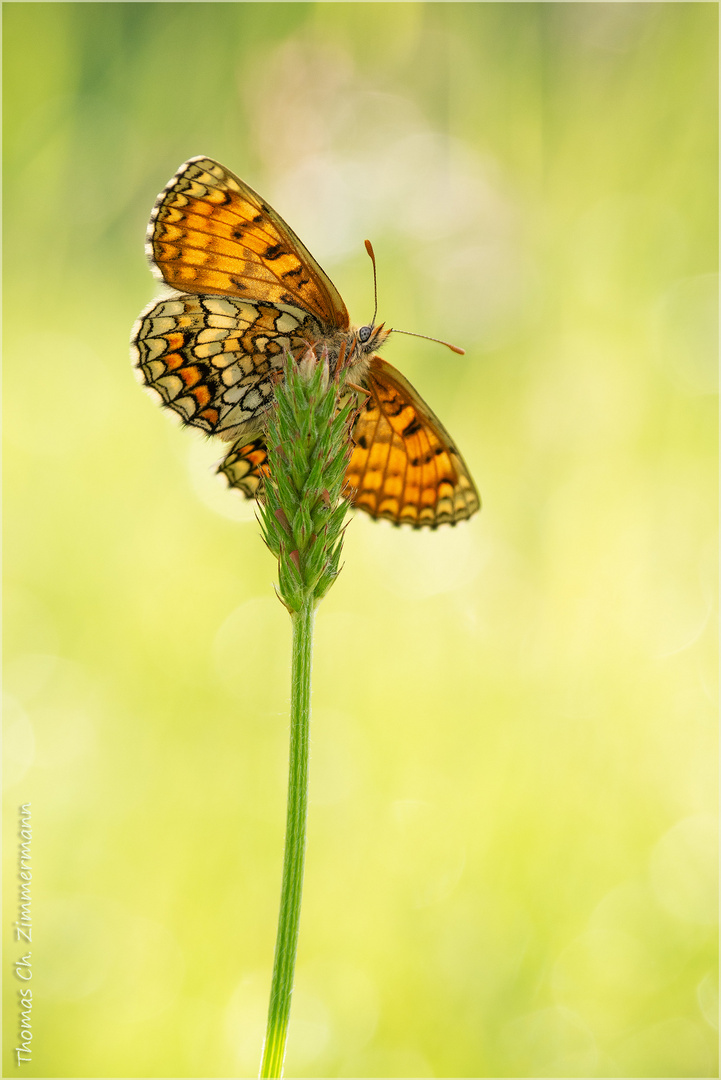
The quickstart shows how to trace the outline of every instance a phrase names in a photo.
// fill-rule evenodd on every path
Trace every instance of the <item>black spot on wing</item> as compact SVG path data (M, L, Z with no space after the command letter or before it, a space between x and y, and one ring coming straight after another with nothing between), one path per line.
M424 454L411 459L409 459L411 466L416 467L423 465L427 465L431 463L436 453L444 451L432 450Z
M293 269L285 271L281 276L283 278L287 278L297 276L302 276L303 272L303 268L300 264L299 266ZM305 278L298 283L301 286L309 283L309 279Z
M403 438L407 438L415 434L422 429L422 425L415 416L404 429L401 434Z

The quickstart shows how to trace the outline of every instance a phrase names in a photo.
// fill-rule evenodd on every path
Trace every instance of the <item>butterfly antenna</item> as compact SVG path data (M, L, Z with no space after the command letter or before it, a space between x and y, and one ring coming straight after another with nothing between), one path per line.
M465 350L446 341L425 335L393 328L392 333L398 333L425 339L441 344L447 347L456 354L465 355Z
M374 311L370 326L375 326L375 321L377 313L378 300L377 295L377 283L376 262L372 244L367 238L364 243L367 252L373 264L374 286Z
M376 262L372 244L367 238L364 243L367 252L373 264L374 284L374 312L371 326L375 325L378 304L377 295L377 281ZM394 328L392 332L405 334L409 336L414 336L439 343L447 347L456 354L465 355L465 350L448 342L421 334L400 330Z

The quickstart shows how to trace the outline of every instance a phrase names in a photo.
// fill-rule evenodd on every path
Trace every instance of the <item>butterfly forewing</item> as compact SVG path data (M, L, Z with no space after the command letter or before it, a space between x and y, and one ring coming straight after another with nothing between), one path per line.
M377 356L372 357L366 385L370 395L361 409L353 431L355 447L346 473L346 482L352 504L366 511L373 517L385 518L397 524L407 522L415 526L453 523L468 518L479 508L480 500L466 465L440 422L406 379L395 369Z
M291 229L250 187L218 163L206 157L192 158L182 166L157 200L148 231L148 255L166 282L179 290L200 294L223 294L301 307L328 327L347 330L350 321L344 303L330 280Z

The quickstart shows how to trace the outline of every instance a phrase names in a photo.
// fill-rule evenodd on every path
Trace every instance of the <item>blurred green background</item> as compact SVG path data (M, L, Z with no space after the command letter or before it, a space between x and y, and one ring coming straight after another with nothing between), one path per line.
M303 1076L706 1076L715 1074L715 754L717 6L710 4L9 3L4 6L5 152L5 470L6 524L5 1076L16 1075L17 805L33 804L34 1054L25 1076L254 1076L258 1067L271 970L284 827L290 627L251 508L212 475L223 448L173 424L134 383L128 358L130 326L156 292L142 249L153 199L186 157L208 153L242 176L278 209L333 278L357 322L372 314L372 278L362 239L372 238L379 263L380 319L465 345L465 358L413 338L392 338L384 354L410 378L456 438L482 492L485 508L470 524L423 534L356 517L348 529L343 572L317 617L310 822L305 897L286 1075Z

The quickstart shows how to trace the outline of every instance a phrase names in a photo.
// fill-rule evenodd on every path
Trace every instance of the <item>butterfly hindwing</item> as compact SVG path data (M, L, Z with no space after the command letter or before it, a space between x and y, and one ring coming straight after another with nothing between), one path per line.
M315 316L322 324L335 329L348 329L349 319L344 303L329 278L282 218L246 184L220 164L206 157L195 157L184 163L158 198L152 215L147 238L148 255L167 284L181 291L202 294L222 294L300 307Z
M309 338L316 338L320 332L315 320L303 309L223 296L200 296L185 294L157 301L142 314L134 329L133 338L137 366L146 385L160 394L163 404L172 409L187 423L227 440L243 435L253 436L261 430L264 414L272 403L274 383L287 349L298 357L307 350Z
M433 527L445 522L453 523L470 517L480 506L479 496L465 464L439 420L402 375L375 354L371 360L366 382L369 397L362 406L353 431L354 448L346 474L348 496L352 504L376 518L385 518L397 524L407 522L414 526L427 525Z
M241 445L242 440L238 440L219 466L217 471L225 476L230 487L238 488L249 499L262 494L263 483L268 475L267 460L268 456L265 438L259 437Z

